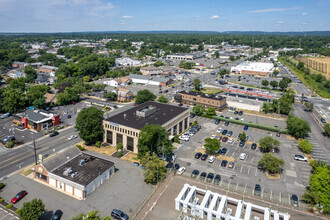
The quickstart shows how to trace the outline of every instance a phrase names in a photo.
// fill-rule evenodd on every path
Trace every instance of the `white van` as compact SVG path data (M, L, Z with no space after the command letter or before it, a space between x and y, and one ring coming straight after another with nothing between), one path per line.
M214 163L215 159L215 156L211 156L210 158L209 156L208 162L210 163Z

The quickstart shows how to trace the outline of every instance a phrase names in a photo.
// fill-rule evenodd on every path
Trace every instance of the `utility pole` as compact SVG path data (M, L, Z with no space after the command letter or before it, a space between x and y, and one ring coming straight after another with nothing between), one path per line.
M38 163L37 158L36 146L34 136L32 136L33 142L34 151L35 155L35 163L37 166L37 161Z

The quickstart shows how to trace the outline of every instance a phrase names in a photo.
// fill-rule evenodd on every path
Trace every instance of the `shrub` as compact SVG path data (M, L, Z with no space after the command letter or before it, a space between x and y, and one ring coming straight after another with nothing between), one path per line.
M0 198L0 202L1 204L4 200L5 199Z
M5 207L8 209L12 208L13 205L11 204L9 204Z
M0 182L0 189L4 188L5 184Z
M19 209L18 209L14 212L19 215L21 210Z
M101 141L97 141L95 145L100 148L102 146Z
M301 139L300 141L299 139L298 145L299 149L303 152L309 154L312 152L313 148L314 147L312 143L308 140Z
M180 143L179 137L180 136L176 135L174 137L174 142L176 143Z
M191 125L191 127L199 123L198 122L196 119Z
M75 145L80 149L78 150L84 151L86 149L80 145Z
M123 156L123 144L122 143L118 143L116 147L117 151L118 151L118 155L119 157Z
M15 145L15 141L13 140L11 141L6 143L5 146L7 148L11 148Z

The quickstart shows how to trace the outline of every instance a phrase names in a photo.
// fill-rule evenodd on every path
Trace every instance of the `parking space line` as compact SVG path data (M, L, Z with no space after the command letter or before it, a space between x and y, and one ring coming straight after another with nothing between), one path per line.
M249 166L248 172L248 176L250 171L251 166Z
M251 162L252 163L253 163L254 157L253 155Z
M242 173L243 166L242 164L240 172Z
M237 191L239 183L239 182L238 180L236 187L236 191Z
M255 174L256 177L257 175L257 173L258 169L256 169Z
M244 193L245 195L247 184L245 184Z

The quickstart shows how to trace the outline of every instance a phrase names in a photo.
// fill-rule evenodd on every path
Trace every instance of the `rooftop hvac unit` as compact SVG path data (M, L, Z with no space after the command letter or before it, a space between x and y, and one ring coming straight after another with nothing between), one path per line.
M73 172L71 175L72 179L73 178L77 175L78 172Z
M82 166L84 166L82 165L86 162L85 159L81 159L79 162L79 165Z
M68 175L72 172L72 168L70 167L68 168L66 168L63 173L63 175L68 176L70 176Z

